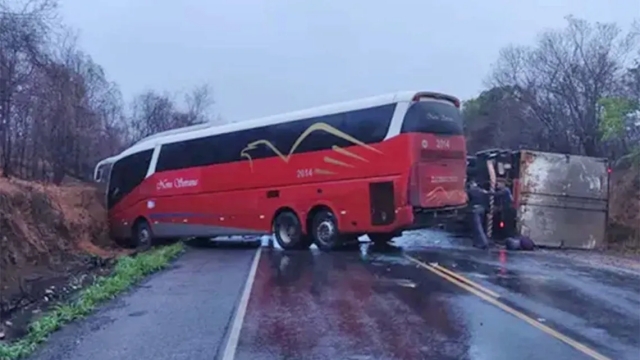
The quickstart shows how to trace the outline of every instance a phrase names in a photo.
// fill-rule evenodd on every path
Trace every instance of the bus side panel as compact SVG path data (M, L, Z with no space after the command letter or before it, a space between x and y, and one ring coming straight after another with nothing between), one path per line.
M141 217L146 220L150 220L147 216L147 204L139 189L143 187L144 183L127 195L125 206L119 206L117 211L109 211L109 222L110 234L112 238L125 239L130 238L131 236L133 226L136 220Z
M406 205L408 171L411 161L409 135L399 135L383 142L364 148L359 146L309 153L295 154L285 161L278 156L252 161L243 161L212 166L154 173L112 209L113 220L124 226L131 226L135 218L142 215L151 222L156 236L164 237L201 235L205 234L220 235L270 232L272 217L279 208L292 207L304 221L307 213L317 204L326 204L336 212L343 232L386 231L402 225L398 221L406 222L411 220L401 215L392 225L372 226L370 182L393 181L394 203L399 208Z
M304 224L309 214L315 206L324 205L330 208L336 214L341 232L352 233L362 233L378 231L391 231L412 221L406 217L402 218L396 217L395 222L379 226L372 225L369 197L370 183L393 182L396 202L402 201L406 188L400 176L387 177L311 184L280 188L276 196L268 197L264 189L202 194L196 194L158 198L140 202L129 211L123 212L123 225L131 224L137 216L142 215L151 221L154 234L159 237L199 236L264 234L270 233L273 216L277 210L286 207L294 210ZM150 210L147 205L150 200L155 206Z
M257 194L254 190L233 192L198 194L166 197L155 200L158 205L153 209L149 210L149 216L153 222L154 235L161 237L206 236L244 235L268 233L269 229L267 218L262 217L254 199Z
M340 230L346 233L363 233L375 230L372 222L370 196L370 184L376 182L389 182L401 184L403 182L397 180L400 176L389 176L385 177L360 179L320 183L282 188L279 192L279 197L270 199L263 196L261 201L260 208L265 208L266 212L272 214L282 207L289 207L295 210L302 222L306 222L314 208L318 206L325 206L331 209L336 216ZM395 209L396 204L393 204L392 213ZM399 196L393 196L396 200ZM393 225L393 222L386 225Z

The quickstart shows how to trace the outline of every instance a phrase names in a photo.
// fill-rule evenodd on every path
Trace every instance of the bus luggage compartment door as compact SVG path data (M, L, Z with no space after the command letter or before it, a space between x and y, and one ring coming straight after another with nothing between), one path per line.
M386 181L384 182L375 182L369 183L369 198L370 202L371 224L375 226L387 225L392 224L395 220L395 209L394 186L393 181Z
M517 215L518 229L521 234L531 238L538 246L593 249L604 241L607 220L608 200L608 175L606 159L560 154L529 151L521 151L520 161Z

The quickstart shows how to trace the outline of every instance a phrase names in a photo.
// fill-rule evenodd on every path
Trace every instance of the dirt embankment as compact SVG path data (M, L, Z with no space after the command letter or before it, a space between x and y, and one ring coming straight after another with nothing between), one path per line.
M92 186L80 184L61 186L43 185L24 181L0 179L0 319L7 316L16 309L47 297L53 292L52 288L60 287L75 275L81 276L103 259L114 256L123 251L116 248L108 236L106 211L103 205L101 192Z
M608 247L614 250L640 252L640 168L636 167L630 168L624 168L614 169L611 175L610 184L609 221L608 236Z

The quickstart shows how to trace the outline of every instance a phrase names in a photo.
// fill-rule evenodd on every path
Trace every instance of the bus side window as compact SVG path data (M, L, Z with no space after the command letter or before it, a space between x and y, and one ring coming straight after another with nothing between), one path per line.
M203 166L210 164L212 155L215 153L215 148L208 146L212 143L209 136L204 138L201 138L187 141L183 143L184 158L182 158L183 163L179 164L181 168L185 168Z
M212 160L214 164L221 164L244 160L240 157L240 153L248 143L246 140L246 136L242 137L242 132L233 132L217 136L213 141L212 148L216 150L212 153Z
M382 141L386 137L396 107L396 103L377 107L349 112L347 121L345 125L348 133L366 143L376 143Z
M335 145L342 147L347 147L353 145L351 142L328 132L323 132L318 134L318 135L314 142L317 142L317 146L312 150L320 150L329 149ZM350 133L347 127L349 119L347 111L342 113L322 117L322 121L337 129L337 130L350 136L354 136L354 134Z

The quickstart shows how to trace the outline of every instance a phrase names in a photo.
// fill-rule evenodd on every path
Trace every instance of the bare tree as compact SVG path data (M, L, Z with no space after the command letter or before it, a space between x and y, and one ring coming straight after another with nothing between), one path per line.
M122 100L116 85L107 81L103 70L87 55L77 48L74 35L51 20L55 18L55 3L30 1L14 12L7 11L4 5L0 18L0 84L0 145L3 174L59 182L67 175L87 179L96 161L113 153L121 148L122 143L115 134L123 128Z
M12 144L19 126L12 121L15 116L15 99L34 69L33 61L46 43L50 25L55 13L56 3L49 0L39 0L41 1L13 2L0 2L0 149L2 153L2 168L4 176L10 176L12 172L11 164L14 155Z
M131 114L130 123L133 139L135 141L153 134L178 127L183 124L176 124L175 111L175 106L173 101L169 95L165 94L159 94L154 91L148 91L136 96L131 105Z
M148 136L159 132L204 123L211 122L211 108L214 103L211 91L209 85L203 85L195 88L190 92L184 95L185 110L180 109L173 97L167 93L161 94L154 91L147 91L137 96L132 103L131 108L131 116L129 120L129 124L131 131L131 141L134 142Z
M0 163L4 177L16 176L59 183L68 176L80 179L89 179L96 162L120 151L134 140L162 131L211 121L213 100L209 85L198 86L184 96L184 107L177 104L171 94L148 91L137 96L130 105L131 115L125 115L122 97L117 85L107 79L105 71L77 46L77 36L58 21L55 0L0 0Z
M536 121L531 121L527 107L511 95L511 89L495 87L482 92L478 97L464 102L463 107L464 124L468 150L472 152L492 148L506 148L515 149L522 148L546 150L542 126Z
M488 82L493 86L509 89L513 97L527 106L531 118L543 124L546 136L554 148L560 151L582 153L594 156L603 155L603 149L600 145L599 117L598 103L601 98L615 94L620 91L621 78L625 75L625 65L639 45L639 34L635 29L625 35L616 24L591 24L584 20L568 17L566 29L543 32L534 47L510 46L502 50Z
M194 88L193 90L185 95L185 102L187 106L187 113L190 118L190 122L194 124L199 123L203 123L211 121L212 116L211 111L214 104L211 87L207 84L203 84Z

